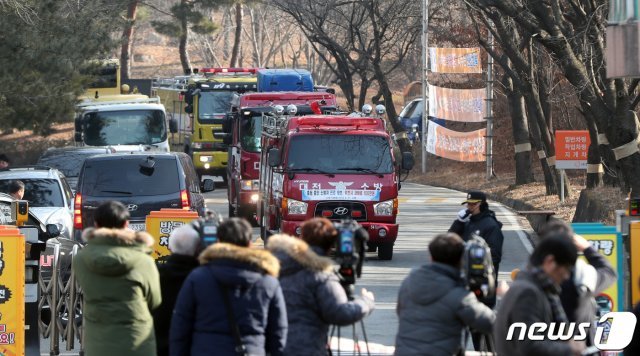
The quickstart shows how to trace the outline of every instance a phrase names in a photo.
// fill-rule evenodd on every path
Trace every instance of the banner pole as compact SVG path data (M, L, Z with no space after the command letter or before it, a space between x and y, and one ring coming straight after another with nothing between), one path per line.
M493 83L494 79L493 68L493 58L488 52L487 69L486 101L486 117L487 127L486 134L487 132L486 143L486 176L487 180L491 179L493 175L493 159L492 155L493 133L493 117L492 113L493 91ZM488 28L488 38L489 48L493 51L494 41L492 32Z
M423 107L422 108L423 114L422 114L420 147L421 155L421 172L426 174L426 159L427 155L426 150L426 146L428 115L428 102L429 98L428 91L428 65L427 61L428 41L428 6L429 0L423 0L422 5L423 14L422 33L422 103Z

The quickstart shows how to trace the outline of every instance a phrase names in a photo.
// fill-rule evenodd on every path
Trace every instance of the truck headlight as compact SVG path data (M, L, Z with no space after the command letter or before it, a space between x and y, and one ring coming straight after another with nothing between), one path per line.
M392 216L394 211L395 199L394 200L390 200L374 204L374 213L375 215L384 216Z
M307 209L308 205L307 203L291 199L287 199L287 210L289 214L301 215L305 215L307 213Z
M213 157L211 156L200 156L199 158L200 162L207 163L207 162L211 162L213 161Z
M258 190L259 188L259 180L242 180L241 183L241 190L245 191Z

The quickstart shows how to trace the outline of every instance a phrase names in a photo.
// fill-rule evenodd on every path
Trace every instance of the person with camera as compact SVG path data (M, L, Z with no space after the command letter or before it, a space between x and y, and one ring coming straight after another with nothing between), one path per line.
M83 239L87 243L73 259L72 267L78 282L83 292L84 303L83 316L83 346L86 355L97 356L129 355L136 356L149 356L156 355L156 346L152 316L150 310L158 307L161 302L159 275L153 259L150 255L154 239L145 232L128 230L129 211L121 202L108 201L101 204L95 211L95 227L83 230Z
M360 296L356 296L350 300L338 277L334 272L334 262L326 256L337 243L338 233L332 222L324 218L314 218L305 222L301 228L301 239L283 235L274 235L269 238L267 247L281 262L280 281L286 302L289 327L285 355L296 355L325 356L328 352L327 338L330 325L344 326L360 321L374 309L374 297L372 293L363 288Z
M415 355L450 356L462 351L461 335L463 330L467 327L485 334L490 333L496 317L492 309L480 302L474 294L467 289L461 276L461 268L465 245L464 241L455 233L438 234L428 246L432 262L412 270L408 277L402 282L398 295L396 311L399 319L399 327L396 339L395 355Z
M287 312L281 288L277 278L280 267L277 259L268 251L250 248L252 228L245 220L238 218L230 218L217 226L217 238L219 242L208 246L199 256L200 266L193 270L186 279L179 293L175 306L170 329L170 356L200 355L282 355L287 338Z
M519 272L509 290L502 299L497 314L497 318L494 328L494 333L497 351L499 355L517 356L522 355L581 355L585 347L585 341L563 340L552 340L546 337L542 340L532 340L525 335L523 340L519 339L520 328L512 335L512 340L506 340L513 323L523 323L529 331L534 323L542 323L547 326L551 323L567 323L568 320L559 297L560 287L571 275L571 271L574 267L577 259L577 249L574 243L566 236L553 234L541 240L531 255L526 269Z
M200 265L199 264L197 257L201 250L201 240L198 232L190 225L183 225L172 231L169 237L169 249L171 253L163 262L158 264L159 273L162 298L162 304L153 313L158 356L169 356L169 331L171 323L171 318L178 294L185 280L191 271Z

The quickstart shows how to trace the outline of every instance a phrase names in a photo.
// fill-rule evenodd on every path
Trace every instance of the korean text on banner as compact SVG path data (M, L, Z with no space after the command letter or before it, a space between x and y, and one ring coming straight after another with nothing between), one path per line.
M443 157L454 160L466 162L481 162L485 161L485 143L486 129L483 129L470 132L459 132L447 129L430 120L429 119L428 133L426 145L427 152Z
M596 223L571 224L575 232L583 237L590 242L593 248L599 253L604 256L618 274L618 281L596 296L597 311L596 320L600 316L612 311L625 311L627 306L624 305L624 291L623 254L622 239L621 235L616 231L615 227L607 226ZM579 258L584 259L584 257Z
M480 48L429 48L430 62L430 68L432 72L443 73L482 73L482 69L480 57Z
M477 89L452 89L433 86L429 84L429 116L450 121L471 122L484 122L486 114L485 104L486 92L485 88Z
M198 218L197 212L191 211L187 211L180 209L162 209L159 211L152 211L146 218L146 229L148 233L154 237L155 243L154 242L152 257L157 260L162 260L171 253L168 247L170 235L175 229Z
M25 287L25 238L15 226L0 228L0 355L16 356L25 354L25 299L24 295Z
M588 151L590 144L590 137L587 130L558 130L555 132L556 158L556 167L559 169L587 169L587 164Z

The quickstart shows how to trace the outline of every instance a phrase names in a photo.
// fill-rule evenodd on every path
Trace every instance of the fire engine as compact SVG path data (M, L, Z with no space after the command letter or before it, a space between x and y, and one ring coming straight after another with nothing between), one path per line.
M266 93L250 93L242 95L234 105L234 111L228 118L228 122L225 126L224 141L230 144L227 174L229 183L227 191L229 204L229 217L238 216L244 217L255 223L256 204L258 200L258 183L260 164L261 141L263 114L272 115L278 110L295 109L298 116L313 114L312 104L316 104L319 112L328 112L337 110L337 104L335 95L327 92L270 92Z
M264 115L261 142L261 159L257 216L261 229L261 237L266 240L270 234L280 232L300 236L302 222L313 217L324 217L334 221L354 219L368 231L370 238L368 242L369 251L377 251L379 259L392 260L394 243L398 234L398 193L401 173L413 168L413 155L409 152L402 153L401 162L398 166L393 151L393 142L386 129L382 118L338 115L312 115L308 116Z
M226 114L230 111L233 98L238 94L255 91L257 86L257 68L202 68L195 75L170 78L156 80L153 88L167 109L171 117L177 120L178 132L169 139L172 147L182 150L191 156L199 178L203 175L215 175L222 176L226 181L227 147L220 139L214 138L213 132L221 131Z

